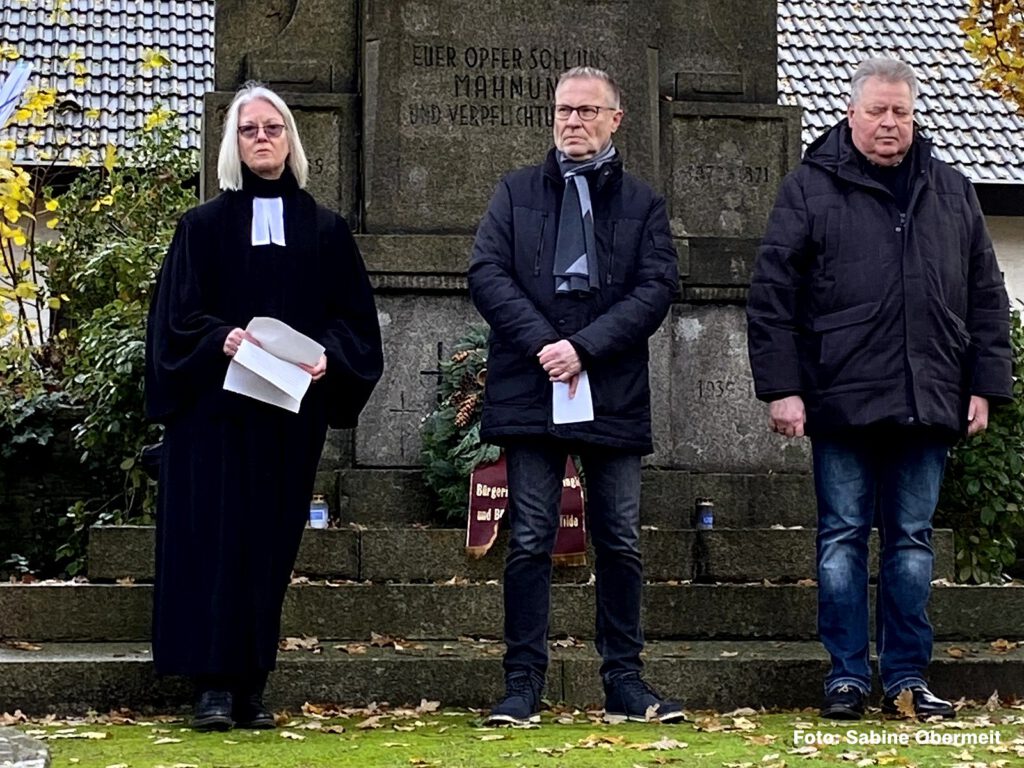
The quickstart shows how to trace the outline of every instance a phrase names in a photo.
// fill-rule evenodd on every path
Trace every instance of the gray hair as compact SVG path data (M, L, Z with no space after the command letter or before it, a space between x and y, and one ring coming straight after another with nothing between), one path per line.
M308 180L308 161L302 145L292 113L283 100L275 93L260 83L251 81L243 85L234 98L228 110L219 152L217 169L219 185L222 190L237 190L242 188L242 163L238 146L239 113L242 107L251 101L259 99L268 103L281 114L285 124L289 149L289 153L286 161L300 188L304 188Z
M870 77L875 77L889 83L905 83L909 86L912 103L916 101L919 92L918 79L913 69L905 63L896 59L884 57L875 57L863 61L858 67L851 78L850 103L854 104L858 102L862 94L864 84Z
M599 68L587 66L576 66L564 72L560 75L556 85L556 90L566 81L572 79L597 79L603 81L608 87L611 93L613 102L612 106L619 110L621 103L621 90L619 86L609 73Z

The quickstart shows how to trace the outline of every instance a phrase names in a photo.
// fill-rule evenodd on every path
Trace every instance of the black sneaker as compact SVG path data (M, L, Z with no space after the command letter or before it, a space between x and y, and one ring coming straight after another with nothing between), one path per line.
M935 696L926 686L913 686L908 689L902 689L911 691L914 711L917 718L924 719L931 717L939 717L945 719L955 719L957 713L952 703ZM882 698L881 710L884 715L895 716L901 715L896 702L898 695Z
M200 691L195 707L191 727L197 731L227 731L233 726L232 715L232 695L229 691L211 690Z
M686 721L682 703L664 699L636 673L629 673L605 682L605 707L604 722L609 723L620 723L626 721L672 723Z
M543 686L530 672L513 672L506 677L506 696L493 707L484 724L490 726L513 725L523 726L540 722L540 695Z
M832 692L826 694L820 711L821 717L838 720L858 720L862 718L865 708L865 693L858 688L850 685L843 685Z

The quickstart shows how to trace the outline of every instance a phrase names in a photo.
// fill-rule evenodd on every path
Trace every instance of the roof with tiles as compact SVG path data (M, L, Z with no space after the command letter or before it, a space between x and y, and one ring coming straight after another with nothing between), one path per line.
M1009 103L981 91L977 85L977 67L963 47L965 36L958 26L968 4L962 0L812 0L800 1L780 0L778 23L779 77L780 103L804 107L803 138L805 146L845 115L850 76L861 59L877 55L897 57L914 67L922 88L917 105L917 118L937 147L937 154L961 170L976 183L1024 183L1024 116L1018 115Z
M100 149L108 143L125 147L129 133L143 124L146 115L158 105L184 119L185 145L198 148L203 94L213 86L213 58L214 0L191 2L180 0L5 0L0 5L0 44L13 47L34 69L29 83L57 90L56 129L47 129L36 147L52 154L60 161L68 161L78 148ZM170 60L170 65L147 71L141 66L145 49L157 49ZM12 60L0 60L0 76L12 70ZM68 143L57 146L59 134L67 135ZM22 151L18 160L27 160Z

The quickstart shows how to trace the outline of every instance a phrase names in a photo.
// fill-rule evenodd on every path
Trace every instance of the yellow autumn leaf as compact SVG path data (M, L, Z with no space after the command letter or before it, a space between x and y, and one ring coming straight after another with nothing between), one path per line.
M142 61L141 66L144 71L148 71L158 69L170 65L171 61L166 54L158 49L152 48L147 48L142 51Z
M18 266L19 270L26 271L31 269L31 262L26 259L20 262Z
M144 129L148 131L156 128L165 124L172 114L169 110L160 107L147 115L144 122Z
M45 209L51 212L56 211L59 207L59 203L58 199L54 198L53 199L47 200L45 204Z
M112 172L117 163L116 148L114 144L109 143L104 147L103 164L104 168L109 172Z
M80 76L73 78L73 85L77 88L83 88L86 84L86 78Z
M87 110L86 110L84 114L87 119L98 119L101 113L99 109L92 108Z
M47 301L47 306L51 309L56 310L60 308L61 304L60 300L55 297L50 297Z
M15 152L16 146L14 140L10 139L6 139L4 140L0 140L0 151L11 152Z
M51 229L55 229L59 223L59 218L52 218L46 221L46 226Z
M38 293L38 286L33 283L27 282L20 282L15 289L15 295L19 298L27 299L32 298Z

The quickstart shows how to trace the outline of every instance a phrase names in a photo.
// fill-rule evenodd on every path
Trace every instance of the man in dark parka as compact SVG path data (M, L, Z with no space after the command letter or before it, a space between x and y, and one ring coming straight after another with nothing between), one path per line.
M499 183L478 231L468 274L473 301L491 327L481 438L505 447L508 468L510 537L504 576L506 697L491 710L491 723L536 723L546 667L552 552L557 530L561 486L567 453L579 453L586 476L588 523L596 553L597 647L603 658L602 673L609 718L682 720L682 706L659 697L640 677L643 642L640 620L642 573L639 540L640 457L652 451L647 341L665 318L677 285L677 264L663 199L644 183L624 171L611 139L622 118L619 89L605 71L580 67L562 74L556 91L554 145L543 164L514 171ZM552 418L552 383L564 382L574 394L584 370L589 378L594 420L556 425Z
M885 714L896 714L899 693L907 690L917 716L955 717L952 705L928 691L925 674L932 653L932 631L926 612L933 566L932 523L949 446L962 434L973 435L986 428L990 404L1011 398L1008 298L976 196L967 178L936 158L914 121L917 80L910 66L885 58L864 61L853 76L848 116L810 146L800 166L784 180L757 259L748 306L750 358L758 397L769 402L771 429L792 438L810 434L818 509L818 632L833 662L825 683L823 717L859 720L870 688L867 555L870 530L877 523L882 548L877 587L877 648Z

